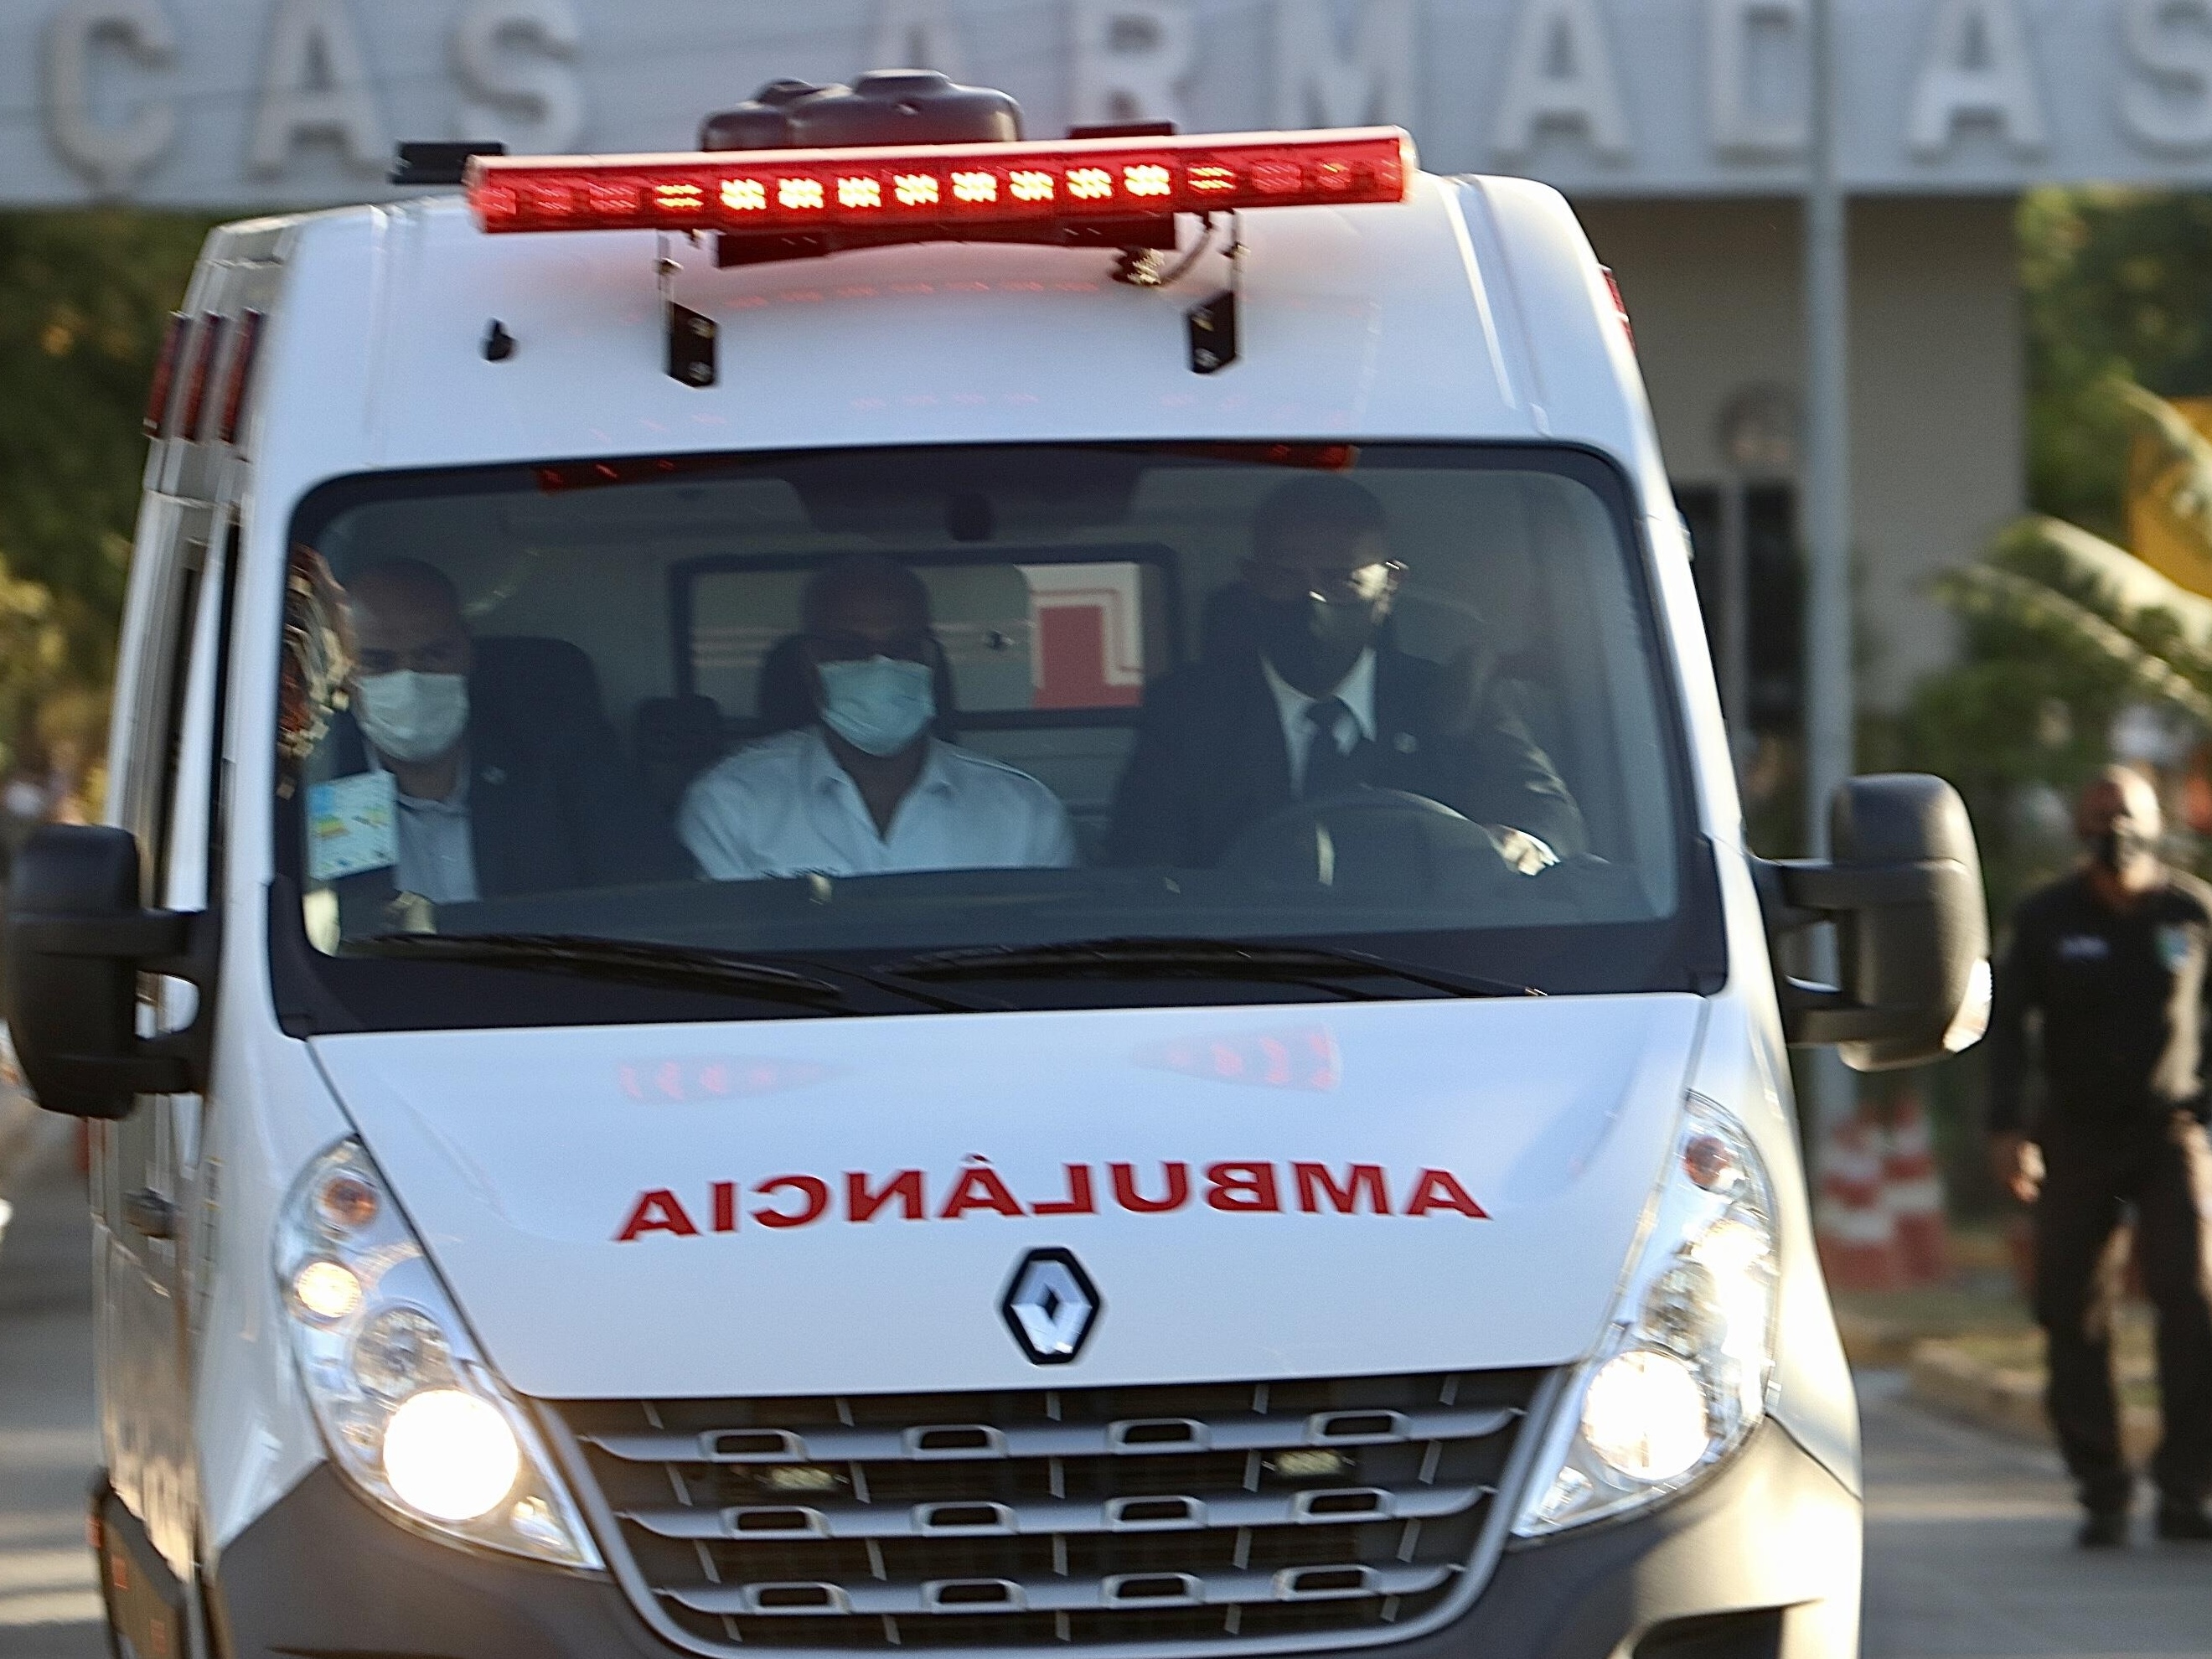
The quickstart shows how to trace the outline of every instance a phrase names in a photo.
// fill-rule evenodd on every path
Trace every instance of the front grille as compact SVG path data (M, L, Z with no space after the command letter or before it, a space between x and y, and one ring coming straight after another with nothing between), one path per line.
M696 1649L1103 1645L1386 1633L1438 1607L1487 1561L1496 1492L1541 1373L1516 1371L981 1394L574 1403L555 1407L618 1572L650 1623Z

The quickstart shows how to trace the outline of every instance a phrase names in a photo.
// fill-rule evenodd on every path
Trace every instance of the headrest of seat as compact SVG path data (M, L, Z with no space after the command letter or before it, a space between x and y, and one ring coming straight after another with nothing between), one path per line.
M723 716L718 704L710 696L693 695L647 698L640 702L634 715L634 734L638 759L644 763L710 759L719 754L724 740Z
M595 671L588 655L569 641L544 636L491 636L473 641L476 664L473 680L504 707L563 723L598 723L603 720L603 706Z
M756 684L756 719L765 732L772 733L810 726L816 715L803 635L792 633L778 641L763 657Z

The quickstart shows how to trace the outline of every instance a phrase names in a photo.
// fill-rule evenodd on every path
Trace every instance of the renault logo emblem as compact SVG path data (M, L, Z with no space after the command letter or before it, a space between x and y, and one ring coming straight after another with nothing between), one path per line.
M1034 1249L1023 1258L1001 1298L1001 1311L1017 1343L1033 1363L1042 1365L1066 1364L1076 1359L1103 1310L1103 1300L1073 1252L1055 1247Z

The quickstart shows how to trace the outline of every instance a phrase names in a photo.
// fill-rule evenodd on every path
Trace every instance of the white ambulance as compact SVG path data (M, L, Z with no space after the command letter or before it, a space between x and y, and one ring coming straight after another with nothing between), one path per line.
M1856 1649L1861 1510L1853 1395L1812 1245L1785 1046L1832 1042L1863 1067L1923 1061L1974 1041L1988 988L1979 868L1963 809L1931 778L1860 779L1837 798L1832 864L1765 865L1749 855L1689 568L1620 302L1563 200L1528 181L1425 175L1396 130L1188 137L1142 125L1024 139L1009 100L907 71L827 88L778 82L676 155L521 159L415 149L409 177L464 189L216 231L164 356L115 710L110 824L45 830L17 863L6 949L13 1035L44 1106L95 1120L103 1583L120 1650L138 1659L931 1652L1843 1658ZM1830 927L1838 983L1778 978L1777 939Z

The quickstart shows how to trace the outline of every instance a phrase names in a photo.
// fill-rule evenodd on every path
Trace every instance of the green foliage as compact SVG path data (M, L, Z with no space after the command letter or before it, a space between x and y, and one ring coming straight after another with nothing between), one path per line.
M58 681L66 666L68 640L56 619L54 595L44 584L17 580L9 573L5 558L0 558L0 733L15 732L28 725L34 714L38 699ZM0 769L13 763L15 745L0 738Z
M2025 197L2018 218L2029 374L2030 496L2037 509L2118 538L2132 420L2118 388L2130 382L2168 397L2212 393L2212 195L2120 190L2051 188Z
M2212 727L2212 604L2175 588L2122 550L2130 452L2139 434L2149 436L2170 466L2167 503L2182 531L2212 524L2212 450L2161 398L2212 392L2212 195L2094 188L2051 188L2028 193L2017 216L2028 363L2029 496L2039 514L2007 530L1979 562L1944 580L1937 594L1962 620L1959 662L1927 679L1878 741L1883 759L1938 772L1958 784L1974 813L1996 913L2071 854L2053 811L2108 756L2110 725L2124 707L2148 702L2200 727Z
M178 303L209 222L191 216L103 210L0 213L0 746L21 749L35 711L74 725L97 721L97 699L111 672L145 449L138 422L167 313ZM97 742L97 733L70 732L68 736Z
M1937 592L1961 618L1964 647L1958 665L1923 682L1905 712L1894 738L1911 764L1951 778L1972 810L1998 914L2027 887L2051 872L2069 851L2045 811L2042 823L2021 809L2037 799L2053 808L2109 759L2108 731L2122 708L2142 703L2161 708L2200 730L2212 726L2212 602L2181 590L2118 547L2063 521L2030 516L1998 536L1981 562L1945 577Z

